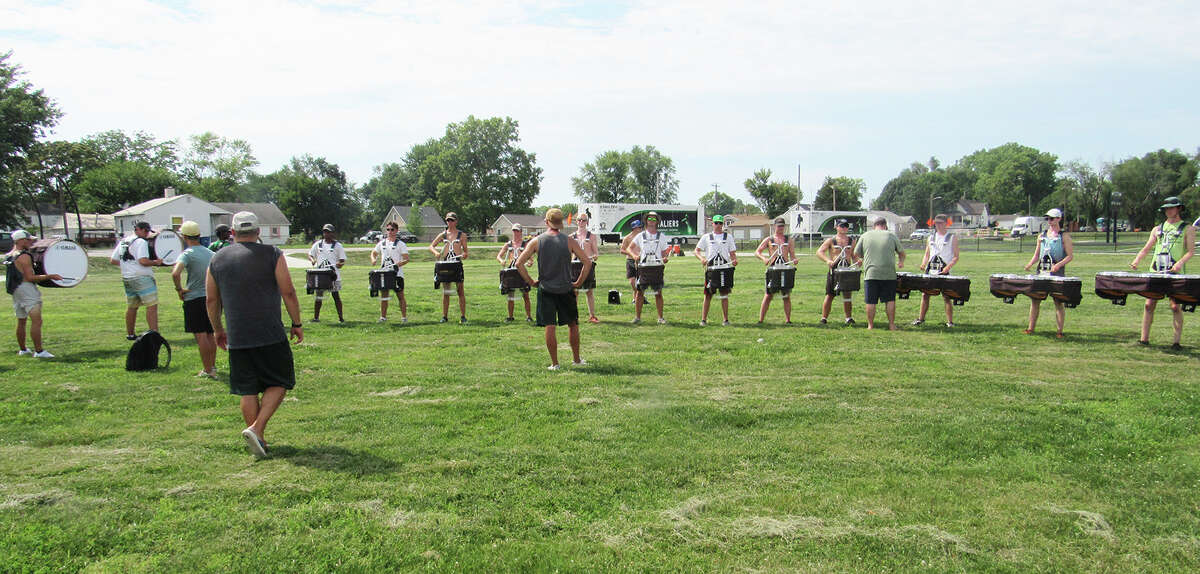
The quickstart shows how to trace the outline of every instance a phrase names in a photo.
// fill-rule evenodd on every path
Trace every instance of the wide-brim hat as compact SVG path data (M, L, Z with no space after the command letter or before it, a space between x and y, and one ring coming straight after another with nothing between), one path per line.
M1183 204L1179 197L1175 196L1170 196L1165 199L1163 204L1160 207L1160 209L1165 209L1171 207L1177 207L1182 208Z

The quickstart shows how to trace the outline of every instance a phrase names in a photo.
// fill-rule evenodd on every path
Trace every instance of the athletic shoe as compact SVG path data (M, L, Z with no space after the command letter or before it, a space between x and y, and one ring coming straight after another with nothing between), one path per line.
M313 318L312 318L310 322L314 323L318 323L320 322L319 318L315 317Z
M1150 344L1151 343L1147 340L1138 340L1138 344L1144 346L1149 346Z
M701 325L699 326L707 326L707 321L705 320L701 320L699 324Z
M130 334L126 336L126 339L130 341L133 341L137 339L137 335Z
M210 373L209 371L202 370L195 375L196 378L202 378L217 379L215 371Z
M784 324L787 325L792 325L792 321L788 320L786 320Z
M512 322L514 321L514 317L510 317L512 316L505 318L505 322Z
M44 359L48 359L56 357L47 351L43 350L37 352L33 355L35 358Z
M1032 329L1026 329L1022 332L1024 332L1024 334L1030 335L1034 333L1034 330Z
M579 361L574 361L572 364L576 366L583 366L588 364L586 360L582 358L581 357Z
M463 316L461 317L460 318L460 324L466 324L468 323L468 319L464 316Z
M401 323L407 323L408 321L407 317L405 316L401 318Z
M447 323L448 321L447 317L443 316L439 321L439 323Z
M918 320L913 320L911 323L912 326L918 326L922 325L925 321L922 319L916 319Z
M659 317L657 321L659 325L664 325L668 322L663 317Z
M844 324L844 325L849 326L856 324L853 318L846 318Z
M946 322L945 325L948 328L952 328L956 327L956 324L952 322Z
M251 453L257 457L261 458L267 456L267 453L263 441L254 431L251 427L246 427L241 433L244 438Z
M340 324L344 324L346 319L339 317L338 321Z
M387 321L387 318L382 316L376 321L379 323L383 323Z
M561 369L561 366L557 364L554 364L547 367L547 370L552 371L557 371Z
M1183 349L1182 345L1179 343L1173 343L1171 346L1171 350L1176 351L1182 351Z
M527 315L526 322L528 323L532 323L533 321L532 317L528 317Z
M598 317L594 315L588 319L588 322L596 324L600 323L600 321Z
M17 355L20 356L32 356L34 355L34 351L29 349L23 349L18 351Z
M721 324L724 326L730 326L731 324L731 322L727 320L726 320Z
M640 317L636 317L630 322L633 324L640 324L642 320L641 319Z
M826 325L828 321L827 322L827 318L824 318L824 317L820 319L819 324L822 325Z

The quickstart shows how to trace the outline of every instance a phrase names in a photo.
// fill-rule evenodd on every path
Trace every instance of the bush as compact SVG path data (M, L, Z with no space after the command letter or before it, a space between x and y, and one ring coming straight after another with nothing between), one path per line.
M504 234L499 234L497 237L498 242L503 243L507 243L510 239L509 235Z

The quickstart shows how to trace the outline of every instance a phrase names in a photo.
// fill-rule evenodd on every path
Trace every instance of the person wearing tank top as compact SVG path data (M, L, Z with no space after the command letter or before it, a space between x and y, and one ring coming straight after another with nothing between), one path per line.
M523 229L520 223L514 223L511 228L512 239L498 250L497 261L501 263L504 269L515 269L516 261L527 246L527 241L523 237ZM507 315L506 322L514 322L515 294L512 289L501 288L501 294L507 297ZM527 322L532 322L530 297L529 293L530 289L528 285L520 289L524 302Z
M730 326L728 297L732 288L721 288L715 289L709 286L707 270L716 266L729 266L736 267L738 263L735 240L724 230L723 216L718 214L712 217L713 231L701 237L694 251L695 256L704 265L706 272L704 295L702 310L701 326L707 325L707 318L714 292L719 292L723 316L723 326Z
M823 325L827 324L833 301L837 293L834 289L835 281L833 270L840 267L849 267L859 262L859 258L855 255L854 240L849 234L849 221L840 218L835 224L836 232L835 236L825 240L818 248L817 255L828 267L826 282L825 295L822 305L822 315L819 323ZM843 291L844 326L853 325L851 292Z
M1164 213L1166 221L1153 229L1146 244L1138 253L1130 264L1131 269L1136 270L1142 259L1153 250L1154 256L1153 271L1182 274L1186 272L1186 263L1195 255L1196 229L1182 219L1183 204L1178 197L1168 197L1160 208ZM1158 301L1147 297L1142 320L1139 344L1149 345L1149 335ZM1183 311L1180 304L1172 299L1169 304L1173 315L1174 338L1172 348L1181 351L1181 338L1183 326Z
M774 229L773 234L762 240L755 252L755 256L765 264L769 270L772 266L795 266L796 259L793 241L786 233L786 221L781 217L777 217L773 222ZM791 309L790 290L780 290L785 316L785 324L791 324ZM763 323L774 293L768 288L765 293L760 305L759 324Z
M516 267L526 282L538 288L537 315L538 324L544 327L545 342L550 358L549 371L560 370L556 326L566 325L569 330L569 342L572 352L573 364L579 366L587 364L580 355L580 334L576 292L592 268L592 262L583 249L573 238L561 232L563 224L563 212L556 207L546 211L545 220L548 230L528 243L516 262ZM572 254L583 262L584 266L581 274L573 283L570 278ZM529 262L537 254L538 279L532 279L527 269Z
M593 262L591 281L584 280L584 287L589 314L589 323L600 323L596 313L594 292L596 265L599 253L599 237L588 229L589 217L586 212L580 212L576 218L577 229L572 237L583 249L588 258Z
M659 217L657 213L651 212L646 215L646 230L636 235L630 246L629 251L637 261L638 267L663 267L668 260L671 247L666 236L658 230ZM664 302L662 292L662 284L652 285L644 285L639 283L635 289L635 317L632 322L636 324L641 322L642 308L645 302L645 287L651 288L655 294L655 301L659 325L666 323L663 311Z
M1069 234L1061 229L1063 214L1060 209L1054 208L1045 213L1048 229L1041 234L1032 258L1023 269L1027 271L1037 265L1039 274L1058 276L1065 276L1065 266L1073 260L1073 242ZM1034 333L1040 310L1040 299L1031 299L1028 327L1024 332L1030 334ZM1065 322L1065 303L1056 299L1055 304L1057 330L1056 338L1064 338L1063 330Z
M928 237L927 244L920 268L924 273L933 274L949 275L952 267L957 264L959 257L959 247L956 236L948 231L948 216L944 214L938 214L934 219L935 232ZM912 321L912 326L919 326L923 324L929 307L932 296L923 292L917 320ZM953 319L953 300L947 295L943 295L946 318L945 326L951 328L955 326Z
M448 212L445 217L446 230L436 236L429 248L437 261L461 261L469 258L468 236L457 228L457 215L453 212ZM467 319L465 314L466 304L464 286L462 281L454 282L456 289L460 311L460 323L467 324ZM450 295L443 288L442 307L443 315L439 323L447 323ZM446 244L442 252L438 252L438 246L444 242Z

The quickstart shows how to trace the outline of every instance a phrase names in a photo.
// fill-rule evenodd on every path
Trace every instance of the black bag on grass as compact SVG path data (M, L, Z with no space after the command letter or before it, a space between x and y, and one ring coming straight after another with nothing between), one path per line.
M171 359L171 348L167 340L154 330L148 330L138 337L134 342L128 353L126 360L126 371L144 371L158 368L158 360L160 349L165 346L168 356L164 368L169 367Z

